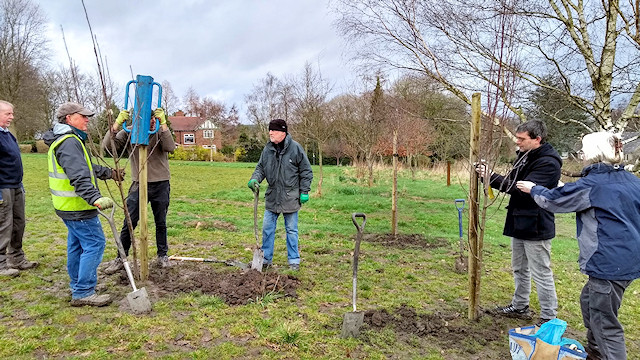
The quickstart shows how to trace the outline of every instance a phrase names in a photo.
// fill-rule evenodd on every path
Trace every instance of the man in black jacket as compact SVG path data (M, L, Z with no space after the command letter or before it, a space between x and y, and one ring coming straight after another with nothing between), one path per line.
M505 176L494 173L483 165L477 166L476 171L484 178L490 177L490 186L510 195L503 235L511 237L512 255L512 268L514 277L515 289L512 301L509 305L496 308L496 312L501 315L530 319L529 300L531 289L531 277L535 281L541 310L539 324L555 318L557 313L557 298L551 265L551 241L555 234L554 216L551 212L541 209L529 195L517 189L516 182L522 180L530 181L548 188L556 187L560 178L562 161L558 153L550 144L546 143L547 131L545 124L540 121L527 121L516 128L517 145L519 149L512 170Z
M310 188L313 177L311 166L303 149L287 132L287 123L281 119L275 119L270 122L269 127L270 142L266 144L252 177L247 186L255 192L262 181L266 178L269 186L265 194L265 211L263 221L262 249L264 253L264 266L268 267L272 264L277 219L282 213L285 223L288 259L290 269L299 271L300 258L298 247L298 212L302 204L308 201Z

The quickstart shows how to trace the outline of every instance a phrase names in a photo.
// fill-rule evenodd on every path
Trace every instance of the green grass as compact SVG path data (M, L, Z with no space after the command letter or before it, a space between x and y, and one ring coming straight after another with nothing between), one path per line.
M53 211L47 185L46 156L26 153L23 157L27 195L27 224L24 246L28 258L42 262L41 266L14 279L3 279L0 293L0 358L28 359L35 358L143 359L148 357L171 359L230 359L241 358L324 359L361 358L464 359L470 356L445 350L427 339L397 334L391 329L365 332L360 339L343 339L339 337L343 314L351 310L351 255L355 233L351 212L367 213L365 233L388 233L390 229L391 180L390 170L377 170L374 188L366 188L366 180L357 178L356 169L348 167L324 167L323 197L313 195L300 212L300 246L303 262L298 276L301 283L295 299L269 293L244 306L228 306L219 298L195 292L154 298L153 313L147 316L135 316L120 310L118 302L131 290L112 278L106 280L108 292L119 295L118 301L105 308L71 308L65 291L68 286L66 267L66 227ZM399 172L399 232L407 234L422 234L429 243L446 245L441 247L400 249L367 242L362 242L358 289L358 310L393 309L403 304L422 312L457 312L466 315L468 278L452 271L458 245L458 222L454 199L466 197L464 178L447 187L442 175L419 172L413 181L408 172ZM168 218L170 254L251 261L253 241L253 195L246 186L255 164L172 161L171 202ZM578 298L586 277L578 272L574 215L557 216L558 237L554 240L552 258L560 305L559 317L567 321L578 340L585 341ZM509 302L513 290L508 239L501 235L505 214L503 201L491 206L487 220L480 306L488 307ZM635 282L627 291L620 313L625 328L630 359L640 359L640 329L636 325L640 319L639 285ZM287 264L282 219L278 227L274 262L279 265ZM508 342L506 334L500 341L484 345L466 344L470 348L508 352ZM105 261L115 257L115 247L110 240L105 251ZM149 232L154 233L152 217L149 210ZM155 245L150 240L149 255L155 255ZM534 291L531 308L539 309ZM105 234L111 239L110 229L103 220ZM122 214L117 213L117 223L122 222ZM118 192L112 195L120 203ZM109 192L101 182L103 193Z

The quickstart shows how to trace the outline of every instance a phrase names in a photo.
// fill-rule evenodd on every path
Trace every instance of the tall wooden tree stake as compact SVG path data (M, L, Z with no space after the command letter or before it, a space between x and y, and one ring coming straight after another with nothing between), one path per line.
M470 171L469 198L468 204L469 218L468 230L469 246L468 260L469 265L468 269L469 275L469 298L468 319L478 319L478 313L480 289L480 270L482 265L481 261L482 241L478 236L478 189L478 175L475 170L475 167L471 166ZM472 95L471 112L470 149L469 159L471 163L480 161L479 156L479 148L480 144L479 139L481 128L481 116L480 93L475 93Z
M397 143L398 141L398 130L394 128L393 135L393 176L392 199L392 234L397 237L397 226L398 222L397 215L397 181L398 155Z
M148 256L148 225L147 216L148 210L147 206L148 196L148 188L147 177L148 173L147 166L148 145L139 145L138 151L139 153L139 213L140 235L140 262L141 266L140 273L141 280L147 280L149 275Z

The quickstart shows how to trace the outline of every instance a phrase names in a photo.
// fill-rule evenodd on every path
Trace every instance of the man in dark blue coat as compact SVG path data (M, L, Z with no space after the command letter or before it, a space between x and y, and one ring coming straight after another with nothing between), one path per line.
M36 267L39 263L26 260L22 247L23 237L25 226L25 204L24 189L22 184L23 170L19 146L15 137L9 132L8 128L14 116L12 103L0 100L0 276L14 277L19 275L19 270L24 270Z
M547 129L543 122L534 120L523 123L516 130L517 157L510 172L504 176L492 172L483 165L479 165L476 169L483 179L490 178L490 186L510 195L503 235L511 237L512 257L512 269L514 276L515 290L510 304L496 308L496 313L511 317L530 319L529 303L531 290L531 277L536 284L539 302L541 307L539 324L555 318L557 313L557 297L551 264L551 241L555 234L554 214L541 208L528 195L517 189L516 182L520 180L528 180L548 188L556 187L560 178L562 161L556 150L546 141Z
M587 350L591 359L627 359L623 328L617 317L624 293L633 280L640 277L640 179L625 170L622 164L622 142L618 136L605 132L584 135L582 152L585 165L580 180L552 190L531 181L517 182L518 189L531 194L533 200L543 208L556 213L576 212L577 238L580 251L578 260L581 272L589 276L580 296L580 300L584 324L587 329Z

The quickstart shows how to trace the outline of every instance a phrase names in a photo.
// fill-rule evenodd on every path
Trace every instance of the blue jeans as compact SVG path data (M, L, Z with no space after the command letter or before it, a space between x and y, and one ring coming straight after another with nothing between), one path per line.
M83 298L94 294L97 281L97 267L101 263L106 242L100 221L97 216L92 218L81 220L63 220L68 229L67 248L67 268L70 278L70 284L73 299Z
M298 249L298 212L294 212L292 213L284 213L283 215L285 224L288 262L290 264L300 264L300 257ZM276 226L278 218L280 214L265 210L263 221L262 248L264 255L265 264L271 264L273 259Z

